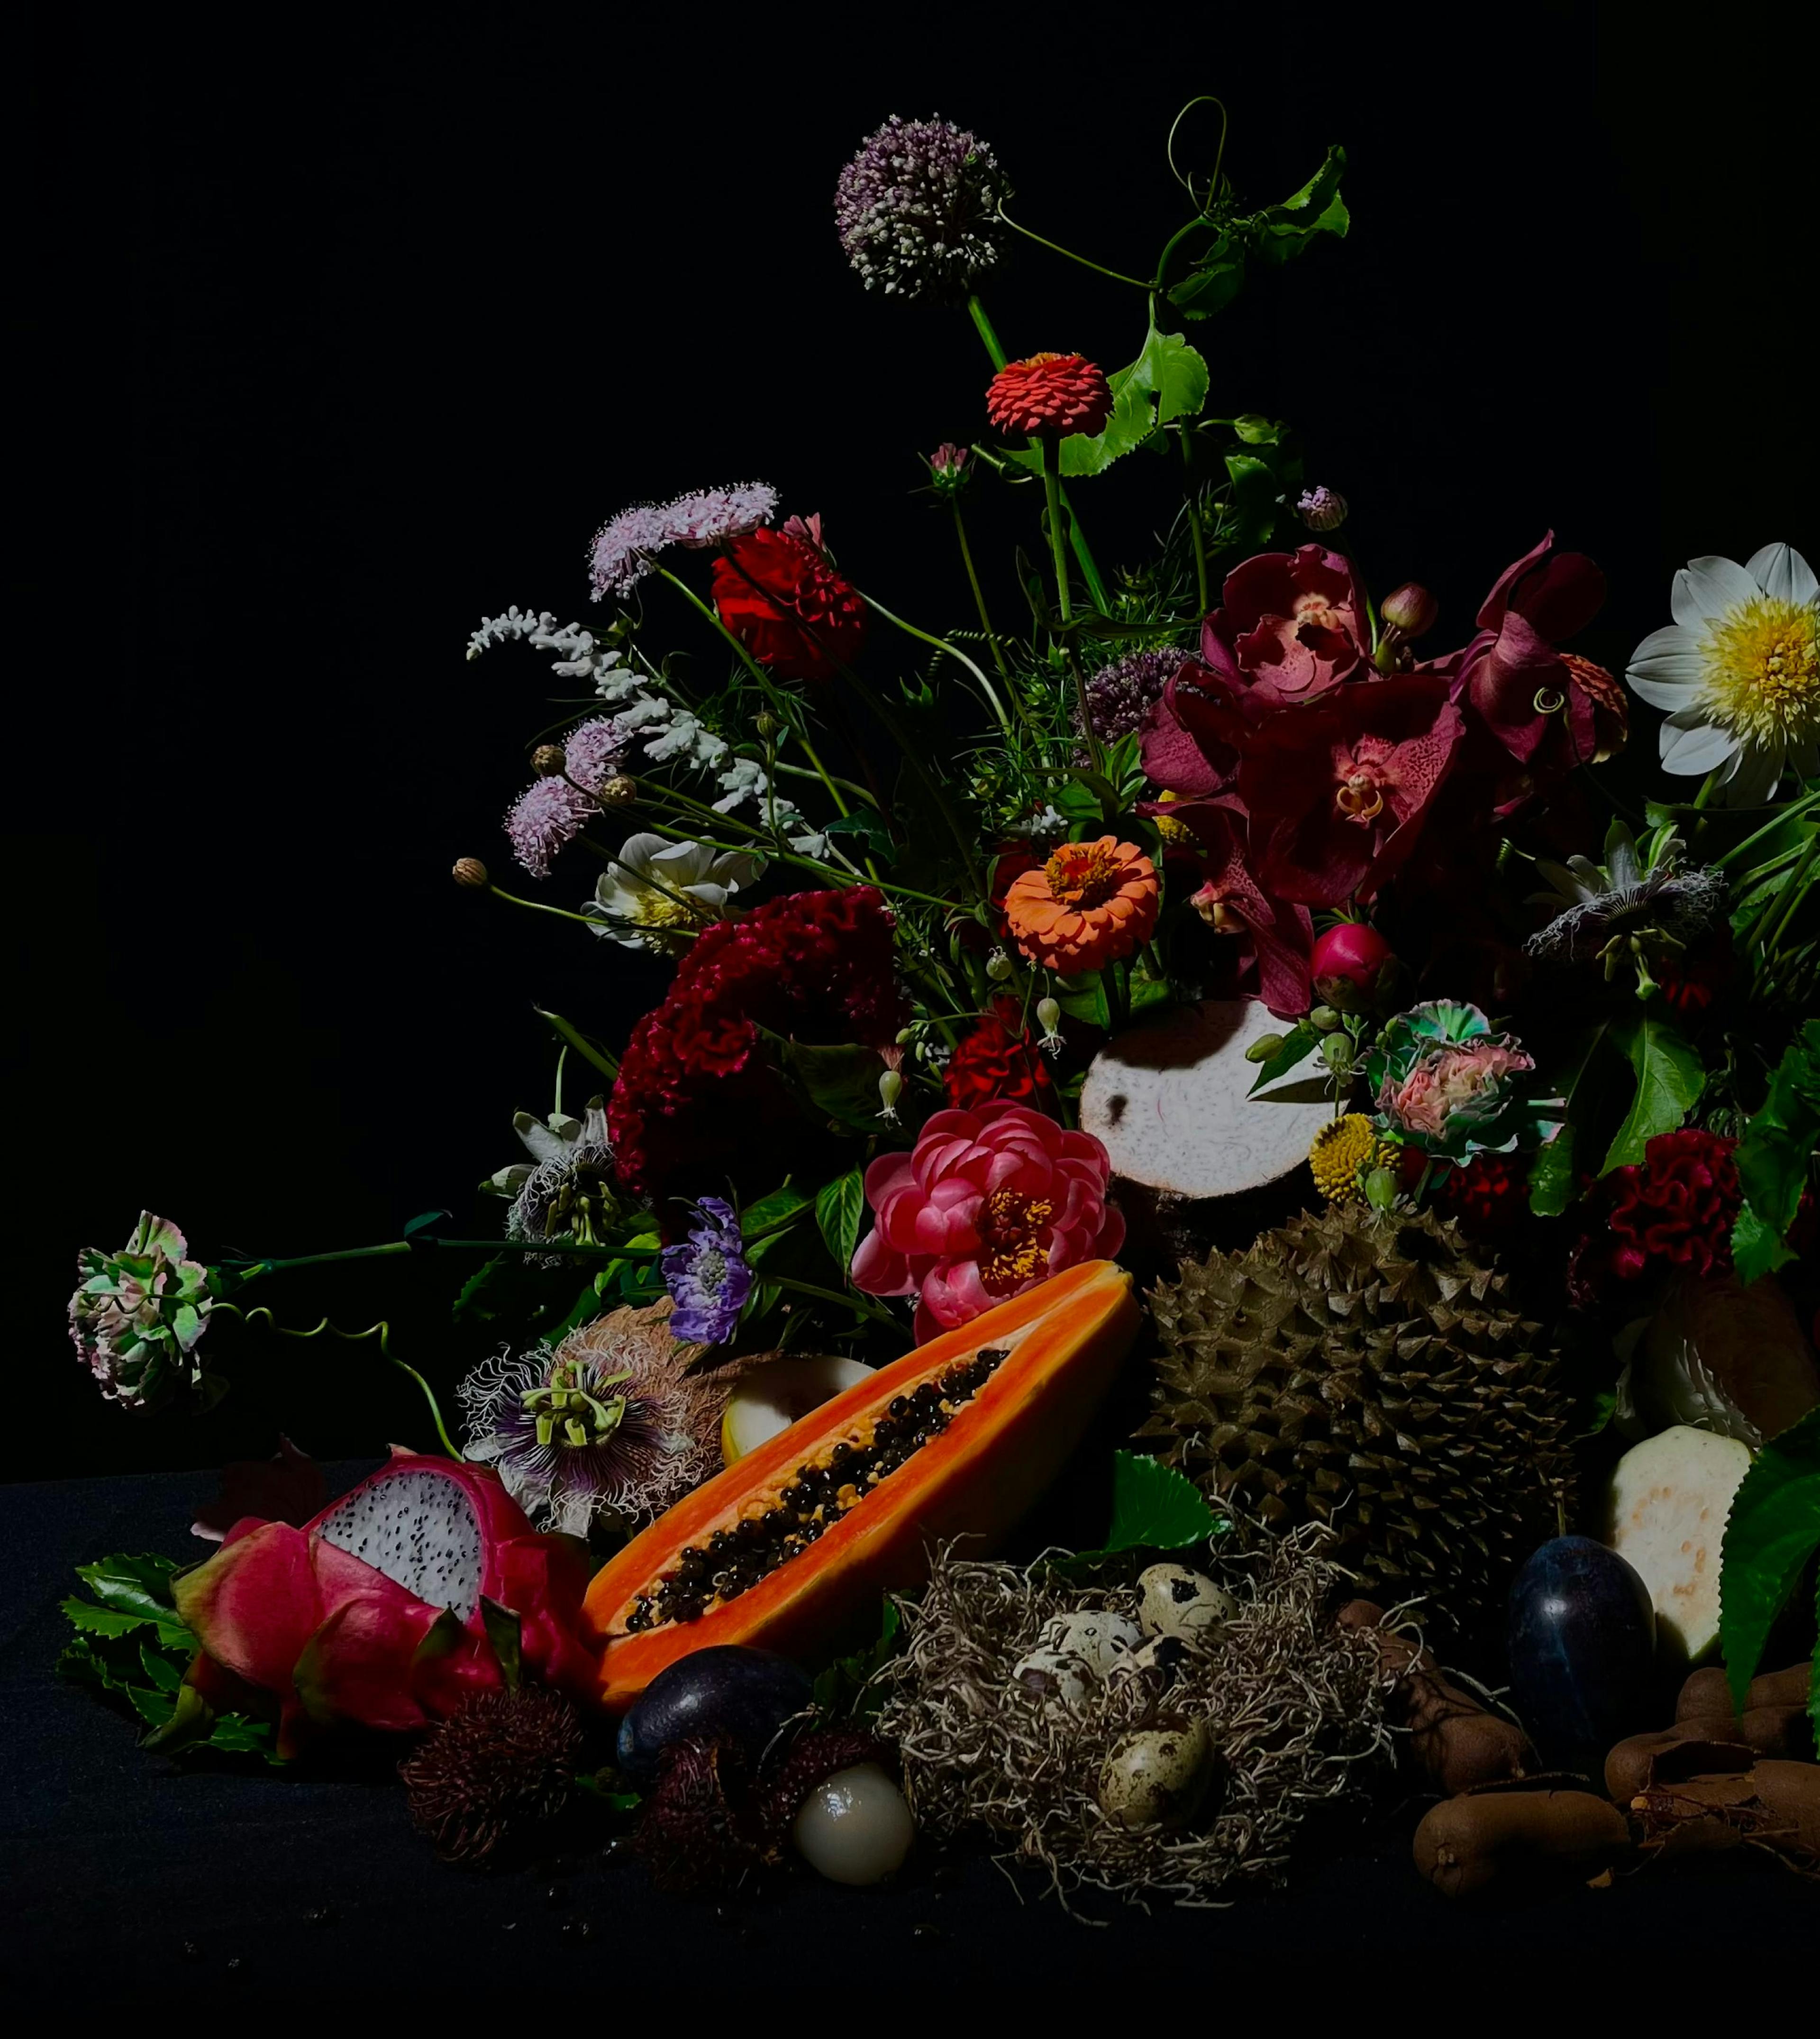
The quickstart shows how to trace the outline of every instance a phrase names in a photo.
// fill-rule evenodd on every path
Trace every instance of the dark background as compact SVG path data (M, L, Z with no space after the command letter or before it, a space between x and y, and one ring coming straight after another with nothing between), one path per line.
M77 1245L123 1242L142 1204L176 1219L199 1250L295 1254L385 1238L516 1156L510 1112L547 1107L553 1051L535 1001L617 1039L660 989L661 972L565 925L457 892L446 873L459 853L506 864L498 823L548 711L544 662L517 647L464 663L467 632L510 602L585 617L589 535L629 501L758 475L825 518L844 565L885 602L928 624L965 617L950 542L920 498L916 452L979 431L988 366L965 320L864 294L832 233L833 180L859 139L889 112L951 116L989 139L1015 184L1017 218L1114 267L1146 269L1181 215L1162 140L1182 99L1217 90L1234 114L1227 169L1260 203L1287 196L1341 140L1355 226L1193 333L1213 366L1213 412L1264 411L1301 428L1310 471L1352 501L1349 533L1379 591L1412 575L1437 590L1453 643L1496 573L1550 526L1608 569L1611 599L1582 648L1613 667L1666 615L1669 575L1689 555L1814 541L1811 330L1799 310L1814 180L1795 153L1808 81L1785 44L1793 9L1731 6L1710 32L1682 38L1659 11L1538 5L1461 9L916 10L874 46L850 10L602 10L542 28L389 13L280 43L213 21L44 28L22 77L14 199L31 284L16 309L15 438L27 449L8 564L14 725L7 823L9 1293L11 1469L36 1478L263 1453L279 1424L324 1456L425 1437L411 1393L363 1346L286 1348L239 1337L235 1393L210 1417L138 1420L100 1405L63 1338ZM1128 359L1143 334L1139 296L1018 241L985 293L1006 344ZM461 1273L447 1255L270 1285L287 1321L394 1319L404 1348L442 1378L455 1370L446 1305ZM1137 548L1173 498L1140 458L1082 493L1101 558ZM999 590L1028 499L977 512L974 535ZM561 868L540 896L575 906L592 874Z

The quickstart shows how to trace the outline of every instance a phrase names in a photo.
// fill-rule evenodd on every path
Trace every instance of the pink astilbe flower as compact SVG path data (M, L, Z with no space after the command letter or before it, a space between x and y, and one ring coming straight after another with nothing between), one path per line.
M627 594L654 570L657 556L673 545L702 550L745 534L768 522L778 504L777 492L765 483L754 483L685 493L662 505L636 504L613 516L597 531L590 549L590 575L594 598Z
M855 1256L851 1277L857 1288L877 1295L916 1295L916 1334L920 1341L960 1325L1066 1267L1116 1253L1125 1235L1123 1216L1106 1201L1110 1171L1105 1149L1090 1133L1065 1130L1045 1114L1011 1103L994 1103L973 1111L943 1110L926 1121L913 1152L882 1156L866 1170L866 1193L877 1222Z

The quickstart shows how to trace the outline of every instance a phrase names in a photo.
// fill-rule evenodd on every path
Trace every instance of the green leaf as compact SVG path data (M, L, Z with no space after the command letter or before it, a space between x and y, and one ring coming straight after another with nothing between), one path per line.
M1731 1249L1735 1272L1746 1285L1795 1261L1799 1256L1786 1245L1781 1235L1762 1220L1748 1202L1739 1210L1731 1236Z
M1820 1409L1814 1410L1764 1445L1735 1495L1723 1535L1720 1577L1720 1641L1735 1707L1742 1711L1747 1687L1757 1669L1769 1631L1820 1540Z
M484 1629L500 1668L503 1684L508 1692L517 1692L521 1680L521 1623L518 1613L482 1594L480 1604Z
M166 1692L175 1692L183 1680L183 1667L161 1656L150 1644L142 1643L139 1649L139 1657L148 1678L154 1687Z
M810 1197L787 1180L780 1187L745 1206L740 1215L742 1238L749 1243L783 1229L813 1202Z
M895 862L897 848L887 825L874 809L863 808L827 822L822 832L831 837L853 837L861 838L860 855L888 862Z
M273 1724L230 1712L216 1716L207 1745L225 1752L258 1754L274 1765L282 1767L284 1760L276 1754Z
M1602 1175L1621 1167L1641 1163L1648 1140L1679 1126L1702 1092L1706 1073L1699 1054L1669 1021L1647 1008L1613 1023L1612 1038L1631 1061L1637 1081L1631 1107L1602 1163Z
M1575 1127L1571 1123L1564 1124L1556 1137L1538 1149L1527 1178L1531 1210L1539 1217L1555 1217L1564 1213L1573 1199L1576 1179L1575 1164Z
M1256 455L1229 453L1223 460L1232 485L1229 509L1230 526L1223 526L1223 535L1230 544L1248 546L1263 542L1275 526L1281 489L1276 467L1268 460Z
M1281 423L1271 420L1258 414L1245 414L1231 420L1234 431L1240 440L1247 444L1276 444L1283 439L1289 428Z
M1067 1017L1106 1030L1111 1023L1103 981L1098 972L1071 978L1052 979L1053 995Z
M858 1043L825 1046L783 1041L779 1046L779 1060L813 1114L851 1130L877 1133L882 1106L878 1084L885 1066L877 1050Z
M1115 404L1105 426L1098 435L1075 435L1061 440L1059 450L1060 472L1065 479L1094 476L1145 442L1165 423L1198 413L1206 400L1210 378L1205 359L1179 334L1162 332L1152 325L1140 355L1131 366L1108 378ZM1033 472L1041 472L1041 454L1033 449L1014 451L1009 458Z
M1298 1021L1274 1052L1258 1065L1258 1072L1247 1095L1254 1097L1266 1085L1279 1078L1314 1052L1322 1036L1306 1019Z
M145 1625L150 1617L96 1607L73 1596L62 1601L62 1612L80 1632L111 1638L122 1637Z
M1153 1458L1120 1449L1114 1452L1112 1521L1105 1546L1097 1551L1077 1553L1056 1562L1054 1568L1071 1577L1090 1570L1108 1558L1131 1551L1181 1549L1199 1543L1230 1527L1227 1519L1217 1514L1192 1483L1180 1472Z
M863 1172L856 1168L824 1186L815 1200L817 1223L829 1252L844 1281L851 1264L866 1204Z
M119 1553L75 1570L101 1605L116 1611L137 1614L143 1619L169 1618L173 1607L169 1581L177 1567L175 1562L160 1556L133 1556Z
M1259 259L1272 264L1282 264L1302 253L1318 234L1328 234L1343 238L1348 230L1351 218L1338 190L1347 160L1343 147L1330 146L1322 165L1301 189L1279 206L1267 208L1249 222L1248 241Z
M876 1711L882 1695L866 1693L863 1688L893 1653L901 1627L901 1615L896 1603L888 1598L883 1604L879 1635L866 1649L837 1661L822 1671L813 1682L813 1703L824 1714L844 1713L861 1718Z
M1765 1103L1746 1123L1734 1156L1747 1207L1740 1214L1734 1240L1735 1259L1742 1247L1757 1274L1794 1257L1780 1249L1780 1242L1793 1223L1811 1175L1814 1153L1820 1141L1820 1020L1809 1020L1786 1050L1772 1076ZM1780 1259L1769 1259L1771 1241L1776 1242Z
M1246 266L1245 241L1241 234L1230 231L1220 234L1202 253L1191 274L1168 291L1169 300L1187 319L1197 320L1214 316L1230 304L1243 287Z

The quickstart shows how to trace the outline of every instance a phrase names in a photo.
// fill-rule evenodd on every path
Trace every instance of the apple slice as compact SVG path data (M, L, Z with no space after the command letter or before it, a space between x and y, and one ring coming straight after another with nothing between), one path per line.
M839 1394L868 1378L873 1370L859 1361L837 1355L811 1354L764 1361L743 1376L727 1402L720 1434L723 1462L729 1466Z
M1602 1540L1621 1554L1644 1580L1656 1612L1658 1640L1691 1662L1712 1649L1719 1633L1720 1562L1724 1527L1735 1492L1752 1462L1749 1448L1735 1438L1684 1426L1666 1430L1625 1452L1611 1477Z

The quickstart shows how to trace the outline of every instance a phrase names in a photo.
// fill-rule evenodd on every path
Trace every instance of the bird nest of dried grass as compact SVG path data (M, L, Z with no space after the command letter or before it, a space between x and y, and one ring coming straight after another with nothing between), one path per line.
M1192 1905L1227 1902L1242 1889L1281 1882L1297 1827L1313 1806L1362 1794L1367 1772L1392 1749L1384 1707L1390 1686L1371 1638L1336 1627L1330 1610L1347 1574L1325 1555L1331 1538L1319 1525L1223 1555L1206 1567L1239 1601L1237 1616L1214 1639L1193 1642L1168 1682L1137 1671L1115 1672L1072 1707L1038 1696L1012 1675L1052 1616L1093 1608L1136 1617L1140 1596L1133 1584L1079 1585L1041 1560L1029 1567L960 1559L954 1545L937 1555L922 1599L904 1605L907 1646L885 1670L879 1727L901 1745L905 1791L922 1830L938 1838L982 1828L1008 1844L999 1860L1041 1866L1064 1904L1079 1887ZM1129 1733L1198 1718L1219 1752L1223 1787L1200 1817L1182 1828L1126 1828L1101 1809L1097 1788L1108 1755Z

